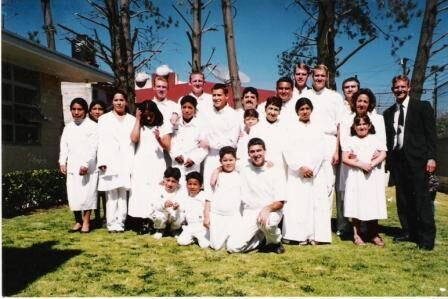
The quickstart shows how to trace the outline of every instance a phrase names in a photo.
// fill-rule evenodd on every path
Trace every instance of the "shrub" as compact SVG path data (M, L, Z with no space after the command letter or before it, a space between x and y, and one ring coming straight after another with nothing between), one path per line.
M21 171L15 171L2 175L2 190L3 198L2 203L3 217L11 217L24 214L39 208L47 208L67 203L65 176L61 174L55 169L39 169L41 170Z

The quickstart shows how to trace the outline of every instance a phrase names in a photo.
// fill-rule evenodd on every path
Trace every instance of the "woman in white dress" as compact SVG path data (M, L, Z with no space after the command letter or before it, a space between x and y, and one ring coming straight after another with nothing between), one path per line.
M364 241L360 234L360 225L361 221L367 221L367 239L377 246L384 247L384 242L378 234L378 219L387 219L387 210L385 196L384 171L380 167L386 156L386 147L380 139L376 136L374 127L368 115L364 115L355 117L352 125L351 136L342 147L343 154L342 155L343 161L349 168L345 189L344 216L352 219L353 227L354 243L357 245L365 245Z
M98 151L98 167L100 170L100 174L98 186L98 191L106 191L106 214L107 228L110 233L123 232L127 213L127 192L131 186L130 177L134 152L134 144L131 139L131 134L135 121L135 117L126 112L127 100L124 92L118 91L113 95L112 106L112 111L101 116L98 121L98 132L99 136Z
M331 201L327 198L331 188L327 176L323 170L323 166L325 159L325 140L323 131L317 124L312 122L310 118L313 108L312 102L307 98L300 98L296 103L295 108L298 115L298 121L289 125L287 132L291 132L288 139L284 141L283 150L283 156L287 165L287 201L283 208L284 217L282 233L285 240L300 242L299 245L326 243L331 243Z
M138 234L145 234L149 233L149 219L152 212L151 207L151 198L152 194L162 180L166 166L163 150L170 151L172 127L169 121L165 122L162 114L155 103L149 99L137 105L136 116L134 126L131 135L132 142L135 143L136 147L132 170L130 199L129 202L129 215L140 220L138 225L139 229Z
M97 208L97 190L98 172L96 166L97 138L97 124L86 117L88 110L87 102L81 98L75 98L70 105L70 110L72 115L73 121L66 125L61 136L60 147L59 166L60 172L67 176L67 195L70 209L74 212L75 220L75 224L68 232L73 232L90 233L90 219L91 211Z

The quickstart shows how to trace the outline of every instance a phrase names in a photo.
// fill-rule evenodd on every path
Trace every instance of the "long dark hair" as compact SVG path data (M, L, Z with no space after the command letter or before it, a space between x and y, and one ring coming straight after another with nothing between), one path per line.
M151 100L146 100L136 105L138 110L139 109L142 113L142 114L146 111L148 111L154 113L154 122L152 123L148 123L147 119L143 117L141 119L141 126L160 126L162 125L164 121L162 113L160 111L155 103Z

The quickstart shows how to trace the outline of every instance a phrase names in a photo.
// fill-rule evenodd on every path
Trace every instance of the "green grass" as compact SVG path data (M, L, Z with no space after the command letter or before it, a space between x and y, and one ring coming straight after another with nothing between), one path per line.
M387 296L447 296L448 292L441 292L440 288L448 288L448 195L439 193L436 200L436 217L438 231L435 250L431 252L417 250L414 243L392 244L392 235L382 234L386 242L386 247L382 249L369 245L363 248L356 247L349 241L341 241L334 235L332 244L315 247L302 247L287 245L285 254L279 255L254 252L247 254L230 255L223 251L202 250L197 246L179 247L171 237L156 241L148 236L138 236L129 230L123 234L108 234L105 229L97 229L88 234L70 234L66 232L72 223L72 216L67 207L36 212L31 215L3 220L3 295L14 296ZM396 215L394 201L389 201L389 219L381 222L387 234L399 227ZM393 197L392 191L388 189L388 196Z

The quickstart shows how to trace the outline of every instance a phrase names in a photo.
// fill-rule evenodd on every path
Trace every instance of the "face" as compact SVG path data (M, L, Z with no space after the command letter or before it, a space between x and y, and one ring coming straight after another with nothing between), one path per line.
M145 110L142 114L142 118L147 122L145 123L152 124L155 122L155 113L151 111Z
M403 80L397 80L393 86L392 89L393 92L397 102L400 103L401 103L405 100L409 93L410 89L409 83Z
M244 96L242 100L242 105L244 110L252 109L256 109L258 101L257 97L254 93L248 92L244 95Z
M113 98L112 105L113 105L113 109L117 114L122 115L125 113L126 103L125 97L121 94L120 93L116 93Z
M307 122L310 120L310 116L312 111L311 107L307 104L303 104L298 110L297 113L301 122Z
M357 82L355 81L348 81L344 83L343 88L344 95L347 100L351 100L352 95L356 92L358 91L359 87Z
M213 102L213 104L216 110L220 110L226 106L228 97L227 94L226 96L223 89L216 89L211 92L213 92L212 96Z
M221 163L223 171L227 172L231 172L235 169L236 159L233 155L229 154L225 154L221 160Z
M188 193L190 196L194 196L198 194L200 192L201 188L201 184L200 184L199 180L192 178L190 178L187 182L187 189Z
M355 125L355 131L357 136L361 138L362 138L368 135L371 125L366 123L364 120L361 120L359 124L357 125Z
M86 114L86 113L83 108L80 104L73 104L70 111L71 111L72 116L75 121L79 121L85 118Z
M294 77L295 83L297 88L302 89L306 86L307 81L308 77L308 73L306 69L298 68L296 66Z
M182 114L183 119L188 120L192 119L194 116L196 112L196 109L191 103L187 102L183 104L181 108Z
M165 190L169 193L175 192L178 187L178 181L172 177L167 177L169 178L164 178L164 184Z
M253 126L258 123L258 118L249 116L244 118L244 122L245 126L249 127L249 128Z
M254 166L259 167L263 166L265 161L265 151L261 145L253 145L249 147L248 152L249 157L251 162Z
M202 75L200 74L192 74L190 77L189 86L190 84L193 94L197 95L201 95L203 93L204 79Z
M162 80L156 80L155 85L155 95L157 99L162 100L166 98L168 89L168 83Z
M327 75L325 71L326 70L316 69L313 72L313 86L315 90L319 91L325 88L326 83L327 79Z
M104 110L102 106L98 104L95 104L92 108L89 113L90 115L93 120L98 121L99 117L104 113Z
M370 100L368 96L364 94L362 94L358 96L355 103L356 113L359 115L365 115L368 111Z
M273 122L277 121L278 117L280 113L280 109L277 106L273 105L269 105L265 108L266 114L266 118L269 122L273 123Z
M292 85L287 82L280 82L277 86L276 90L277 96L281 98L283 102L285 102L289 101L292 95Z

